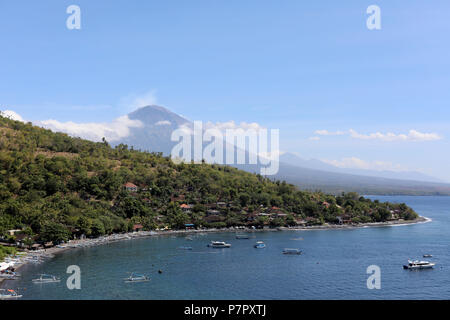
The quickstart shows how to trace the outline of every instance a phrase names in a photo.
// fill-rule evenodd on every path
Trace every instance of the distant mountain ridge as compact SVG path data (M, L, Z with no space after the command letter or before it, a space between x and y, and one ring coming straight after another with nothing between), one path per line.
M380 172L369 170L339 168L316 159L306 160L291 153L286 153L280 157L280 170L272 179L281 179L305 189L312 190L320 190L334 194L351 191L363 194L401 194L424 195L450 195L450 184L439 183L438 179L415 172ZM178 143L171 141L171 133L182 125L192 127L191 121L161 106L149 105L133 111L128 115L129 119L142 121L143 126L136 128L130 128L130 133L127 137L113 143L115 145L122 143L144 151L161 152L166 156L170 156L172 148ZM232 165L238 168L250 172L259 173L260 165Z
M304 159L292 153L285 153L280 156L280 162L282 162L296 166L317 170L321 170L339 173L343 173L357 175L372 176L380 178L408 180L442 183L444 182L437 178L415 171L394 171L386 170L380 171L364 169L350 168L341 168L316 159Z

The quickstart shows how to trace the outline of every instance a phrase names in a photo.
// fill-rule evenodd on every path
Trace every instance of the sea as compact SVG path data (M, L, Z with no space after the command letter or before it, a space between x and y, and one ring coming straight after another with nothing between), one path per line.
M262 300L287 299L292 300L339 299L450 299L450 197L430 196L369 196L380 201L404 202L421 215L430 218L431 222L407 225L330 230L260 232L248 233L251 239L236 239L236 234L229 232L196 234L187 239L186 235L150 237L112 243L95 247L74 249L63 252L39 265L26 265L19 271L23 274L20 280L6 282L3 286L19 290L24 299L194 299L253 299ZM402 267L410 259L424 259L423 254L431 254L433 258L425 258L437 264L430 270L406 270ZM31 281L42 273L54 275L62 278L60 283L35 284ZM74 265L80 269L80 289L70 289L66 281L74 283L68 268ZM151 281L130 283L123 280L133 272L147 275ZM231 248L218 249L206 247L211 240L225 241L231 244ZM303 251L303 255L286 255L281 252L286 248L297 248ZM264 241L266 249L254 249L255 241ZM184 246L191 246L192 250L178 249Z

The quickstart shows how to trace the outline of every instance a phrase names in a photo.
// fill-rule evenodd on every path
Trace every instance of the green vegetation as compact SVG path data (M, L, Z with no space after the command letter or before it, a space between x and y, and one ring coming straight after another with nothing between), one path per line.
M418 215L404 204L381 203L360 197L355 193L343 194L337 197L319 192L301 191L292 185L279 181L274 181L227 166L202 164L175 164L169 159L158 153L141 152L122 144L112 149L106 141L96 143L58 133L20 122L0 117L0 235L6 235L6 230L21 229L26 238L44 242L50 241L58 242L83 235L94 237L112 233L131 231L134 225L139 224L146 230L167 227L175 229L184 228L186 223L192 223L199 227L221 227L245 225L261 226L310 225L329 223L356 223L382 221L390 219L414 219ZM129 181L139 187L137 192L126 191L123 185ZM183 203L189 207L181 208Z
M16 252L17 251L16 248L12 247L8 247L0 245L0 261L2 261L6 256L10 255L14 255Z

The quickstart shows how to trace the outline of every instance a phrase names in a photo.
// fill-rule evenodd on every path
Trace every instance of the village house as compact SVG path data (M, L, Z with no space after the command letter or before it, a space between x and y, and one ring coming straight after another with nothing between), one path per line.
M142 231L143 229L143 225L141 224L134 224L133 227L133 231L135 232Z
M182 211L186 213L190 213L193 206L189 204L181 204L180 207Z
M138 187L134 184L130 182L128 182L123 185L123 186L126 191L131 192L136 192L138 191Z
M211 209L207 210L207 215L219 215L222 213L218 210Z

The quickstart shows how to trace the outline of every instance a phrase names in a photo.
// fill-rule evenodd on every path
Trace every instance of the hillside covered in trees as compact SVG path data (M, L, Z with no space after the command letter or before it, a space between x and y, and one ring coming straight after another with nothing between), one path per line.
M4 238L21 236L28 245L36 241L61 241L84 235L93 237L113 233L130 231L137 228L147 230L162 228L182 229L189 223L196 227L263 226L309 225L374 222L395 219L414 220L418 215L404 204L381 203L360 197L354 192L335 197L319 192L302 191L287 183L269 179L226 166L203 164L175 164L168 158L156 153L141 152L123 145L111 148L107 142L96 143L47 130L33 125L0 117L0 235ZM7 230L22 230L11 235Z

